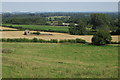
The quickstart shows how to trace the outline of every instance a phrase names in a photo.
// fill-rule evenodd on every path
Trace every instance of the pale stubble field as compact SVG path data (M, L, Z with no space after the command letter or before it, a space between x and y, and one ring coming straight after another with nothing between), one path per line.
M87 42L91 42L91 37L92 39L93 35L70 35L66 33L62 33L50 32L39 32L42 34L53 34L51 35L23 35L24 31L1 31L0 34L2 34L2 36L0 38L12 38L10 39L17 38L26 38L30 39L35 38L48 40L51 39L59 39L57 40L66 39L73 39L80 38L86 40ZM112 35L112 41L117 42L118 42L118 35ZM30 31L33 32L35 31Z

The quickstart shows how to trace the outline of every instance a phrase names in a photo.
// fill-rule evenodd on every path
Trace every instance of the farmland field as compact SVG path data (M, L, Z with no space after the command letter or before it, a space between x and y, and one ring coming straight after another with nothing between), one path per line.
M59 39L57 40L66 39L73 39L80 38L87 41L87 42L91 42L91 37L92 39L93 35L70 35L66 33L62 33L50 32L39 32L41 33L45 34L43 33L48 34L53 34L51 35L38 35L40 36L36 35L38 36L34 35L23 35L23 32L25 31L2 31L1 33L0 31L0 35L2 32L2 36L0 36L0 38L13 38L11 39L16 38L26 38L31 39L35 37L39 39L43 39L47 40L52 39ZM112 37L112 41L117 42L118 42L118 35L113 35ZM35 31L30 31L33 32Z
M26 28L34 30L39 30L48 31L61 32L66 32L67 34L68 30L68 27L64 26L53 26L39 25L20 25L6 24L2 24L6 26L11 26L15 28Z
M18 29L12 28L4 27L0 26L0 30L16 30Z
M27 79L31 79L31 78L36 80L41 78L50 79L54 79L56 80L61 79L65 80L66 79L70 80L71 79L77 80L78 79L93 79L91 78L107 80L111 78L110 80L119 79L119 58L120 38L119 40L120 34L120 19L118 19L119 14L117 9L118 3L116 2L112 3L108 2L104 3L105 2L85 2L87 3L76 2L70 3L72 2L34 2L30 3L28 0L24 2L11 2L13 3L7 2L2 4L3 9L0 13L1 20L0 31L0 42L1 46L0 51L1 62L0 75L3 80L10 79L8 80L21 79L19 80Z
M3 62L3 78L46 78L116 78L119 76L117 75L118 71L117 67L118 65L118 47L109 45L107 46L97 46L81 44L56 44L32 43L2 43L4 49L7 49L13 51L10 53L3 53L3 58L2 56Z

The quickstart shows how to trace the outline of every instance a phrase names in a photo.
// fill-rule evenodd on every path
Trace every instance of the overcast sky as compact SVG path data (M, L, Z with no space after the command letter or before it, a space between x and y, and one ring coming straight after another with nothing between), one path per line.
M118 9L118 3L116 2L3 2L2 5L2 11L5 12L21 12L19 11L28 12L116 12Z

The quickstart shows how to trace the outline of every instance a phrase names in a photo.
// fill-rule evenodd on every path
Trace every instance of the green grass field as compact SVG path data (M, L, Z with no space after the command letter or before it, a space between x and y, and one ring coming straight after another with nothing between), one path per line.
M82 44L58 44L40 43L3 43L3 48L12 50L12 53L3 53L3 58L2 56L3 62L3 67L2 65L3 73L3 78L117 78L118 76L118 68L117 70L118 62L118 48L119 47L110 45L106 46L97 46Z
M61 32L68 32L68 27L66 26L53 26L39 25L20 25L6 24L2 24L5 26L11 26L17 28L22 27L23 28L27 28L35 30L39 30L48 31Z

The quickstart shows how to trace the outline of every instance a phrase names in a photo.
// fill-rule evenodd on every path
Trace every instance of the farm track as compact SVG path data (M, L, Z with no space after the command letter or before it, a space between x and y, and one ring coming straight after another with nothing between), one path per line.
M70 35L66 33L62 33L50 32L40 32L43 34L53 34L51 35L37 35L39 36L33 35L23 35L23 32L25 31L1 31L0 34L2 34L2 36L0 36L0 38L12 38L10 39L15 38L26 38L31 39L37 37L35 38L48 40L51 39L59 39L57 40L66 39L73 39L80 38L86 40L87 42L91 42L91 38L94 36L90 35ZM112 41L118 42L118 35L113 35L112 37ZM33 32L35 31L30 31Z

